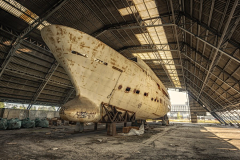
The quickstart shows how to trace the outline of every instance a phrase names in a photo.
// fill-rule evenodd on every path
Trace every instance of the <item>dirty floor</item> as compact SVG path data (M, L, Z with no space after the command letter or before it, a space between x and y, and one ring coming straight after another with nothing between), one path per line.
M240 159L240 129L218 125L208 124L174 123L169 126L162 126L158 123L151 122L153 123L149 123L149 128L144 135L138 136L124 136L120 135L113 137L106 135L105 125L101 124L98 127L98 131L93 131L93 125L86 126L84 133L74 133L74 126L62 126L46 128L21 129L17 130L8 130L0 131L0 142L1 146L0 151L0 160L12 159L16 160L21 159L35 160L54 159L121 159L175 159L204 159L213 160ZM118 132L120 134L123 124L117 124Z

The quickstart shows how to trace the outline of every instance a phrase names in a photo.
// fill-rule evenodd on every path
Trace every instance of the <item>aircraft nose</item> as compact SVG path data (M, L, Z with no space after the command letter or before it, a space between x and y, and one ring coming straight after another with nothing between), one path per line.
M56 29L55 25L51 25L44 27L41 31L41 35L45 43L49 45L50 43L51 45L55 43L54 38L56 34L55 31L56 33Z

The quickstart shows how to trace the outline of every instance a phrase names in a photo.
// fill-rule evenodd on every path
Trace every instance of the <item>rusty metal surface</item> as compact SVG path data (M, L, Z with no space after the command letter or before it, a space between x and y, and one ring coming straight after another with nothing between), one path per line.
M136 114L134 112L128 111L124 109L120 108L110 105L106 104L107 103L103 103L101 104L102 108L102 119L99 121L102 123L106 123L123 122L134 122L135 120Z
M97 122L102 118L101 103L104 102L124 110L136 113L136 119L158 118L164 116L168 111L168 107L170 104L166 89L150 68L140 59L136 62L129 60L105 44L85 33L68 27L57 25L52 25L44 28L41 32L43 39L50 49L57 60L66 71L75 87L77 96L72 100L66 103L61 109L60 114L62 118L73 121L88 122Z

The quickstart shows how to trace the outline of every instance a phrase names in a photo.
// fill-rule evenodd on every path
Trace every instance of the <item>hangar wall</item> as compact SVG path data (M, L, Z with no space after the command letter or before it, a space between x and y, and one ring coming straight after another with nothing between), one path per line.
M26 118L30 118L32 120L36 118L41 118L39 119L45 118L49 118L60 117L58 111L53 111L37 110L31 110L17 109L1 108L0 111L0 117L9 119L13 118L17 118L21 120Z

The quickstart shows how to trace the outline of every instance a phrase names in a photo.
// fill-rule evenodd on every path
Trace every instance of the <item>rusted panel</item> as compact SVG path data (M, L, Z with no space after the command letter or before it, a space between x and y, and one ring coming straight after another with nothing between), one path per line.
M77 97L63 105L60 114L62 118L73 121L88 122L98 122L103 115L103 111L101 109L101 102L107 102L111 105L116 106L119 108L136 113L136 119L158 118L165 115L168 111L169 100L160 89L166 90L161 82L154 73L141 59L137 58L137 63L129 60L102 42L80 31L67 27L59 25L51 25L42 29L41 32L43 39L46 43L59 63L63 66L75 87ZM163 99L164 103L159 103L161 102L160 98ZM129 86L130 90L127 89ZM135 88L135 93L133 92Z

